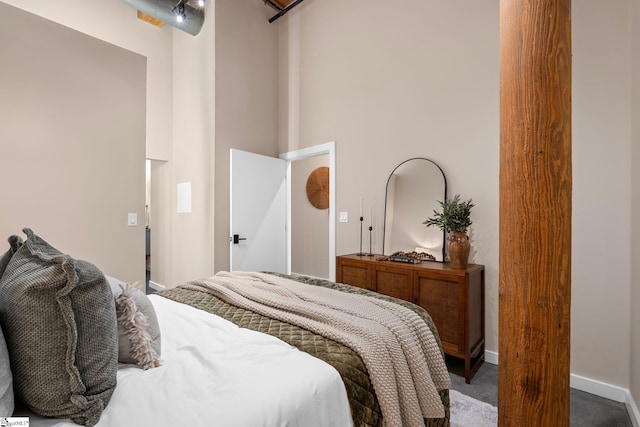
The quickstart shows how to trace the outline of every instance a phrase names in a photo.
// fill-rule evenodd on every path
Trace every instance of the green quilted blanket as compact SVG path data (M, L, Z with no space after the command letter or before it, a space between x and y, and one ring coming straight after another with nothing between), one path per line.
M259 314L233 306L207 293L177 288L156 293L162 296L215 314L239 326L268 334L278 338L328 363L338 371L344 381L355 427L375 427L382 426L382 417L379 405L364 363L356 352L341 344L291 324L268 318ZM294 276L279 275L311 285L330 287L345 292L370 295L379 298L393 301L409 308L422 317L437 338L437 332L433 322L427 312L415 305L366 290L323 280ZM449 427L449 394L447 389L439 393L445 406L446 417L441 419L425 419L425 427Z

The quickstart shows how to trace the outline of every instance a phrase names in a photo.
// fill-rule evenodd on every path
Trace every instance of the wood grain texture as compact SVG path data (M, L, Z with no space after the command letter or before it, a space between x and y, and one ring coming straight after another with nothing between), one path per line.
M283 9L290 5L293 1L294 0L272 0L273 2L274 3L278 5L279 7Z
M306 183L306 192L309 202L317 209L329 209L329 168L324 166L314 169L310 174Z
M571 295L571 47L571 0L500 0L501 77L500 207L499 316L499 426L569 426L570 299Z
M459 307L463 304L464 292L461 299L460 287L457 281L435 279L418 277L418 292L416 303L426 309L431 316L434 322L438 327L438 332L442 342L452 344L452 351L459 355L464 356L465 348L465 343L461 336L463 334L465 325L463 316L459 315ZM462 319L462 325L459 324Z
M145 13L139 10L138 9L137 14L138 19L139 19L157 27L161 27L164 25L164 21L161 20Z
M383 294L407 301L412 301L412 281L413 279L412 270L404 268L382 267L374 267L374 290Z

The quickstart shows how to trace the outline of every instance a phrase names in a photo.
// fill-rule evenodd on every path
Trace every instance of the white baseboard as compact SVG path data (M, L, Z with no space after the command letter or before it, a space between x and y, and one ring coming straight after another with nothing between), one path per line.
M625 403L634 427L640 427L640 413L631 393L628 389L609 384L574 374L570 374L570 387L574 389L586 392L598 396L619 402ZM485 351L485 362L498 365L499 356L497 352Z
M485 361L494 365L498 365L498 354L499 353L486 350L485 351Z
M625 403L634 427L640 427L640 412L637 405L632 396L630 392L627 391L627 399Z
M626 403L627 398L627 394L630 394L628 389L605 383L592 379L580 376L575 374L570 374L570 384L571 388L582 391L602 397L619 402Z
M149 287L157 291L161 291L166 289L165 286L150 280L149 283Z

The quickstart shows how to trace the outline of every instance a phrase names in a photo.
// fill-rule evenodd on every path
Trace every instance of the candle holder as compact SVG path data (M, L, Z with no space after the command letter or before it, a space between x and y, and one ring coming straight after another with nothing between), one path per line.
M355 254L358 256L364 256L368 254L363 253L362 249L362 245L363 229L362 231L364 217L362 216L360 216L360 249L359 253Z
M371 225L368 227L370 236L369 237L369 256L373 256L374 255L372 252L372 232L373 228Z

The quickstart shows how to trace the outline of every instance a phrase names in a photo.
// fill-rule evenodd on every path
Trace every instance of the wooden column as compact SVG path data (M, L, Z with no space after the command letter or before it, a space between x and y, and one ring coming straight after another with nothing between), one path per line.
M528 426L569 426L570 313L571 279L571 201L572 176L571 157L571 0L500 0L501 77L500 208L499 318L499 427Z

